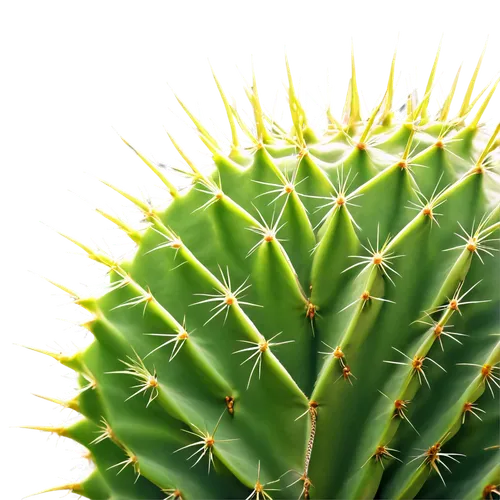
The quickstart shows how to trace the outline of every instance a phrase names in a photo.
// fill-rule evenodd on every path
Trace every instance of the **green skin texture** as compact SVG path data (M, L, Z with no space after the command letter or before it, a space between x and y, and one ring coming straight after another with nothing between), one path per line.
M493 380L481 374L483 364L494 366L500 361L498 318L500 266L494 252L471 252L457 235L461 225L469 232L488 216L481 229L491 239L499 238L500 215L494 141L474 123L466 126L462 120L430 121L425 104L400 124L385 110L370 127L365 149L356 146L368 122L359 121L355 77L346 104L350 118L343 131L329 129L320 139L310 130L291 83L290 98L294 128L286 138L269 126L251 150L234 147L228 157L213 147L216 141L199 125L198 130L213 152L215 169L210 178L224 192L220 200L207 192L207 179L193 176L193 187L184 194L176 194L164 212L145 211L150 227L134 237L139 244L133 260L116 265L107 257L90 251L90 257L110 267L111 290L98 299L77 299L77 303L95 315L86 326L96 337L89 349L61 362L82 373L81 386L95 383L76 398L82 420L60 433L88 447L97 468L87 480L67 488L92 500L176 498L172 491L177 488L185 499L247 498L255 487L259 461L261 485L279 479L267 493L274 498L296 498L307 493L301 480L305 465L313 420L316 428L308 471L311 498L481 498L486 484L499 484L498 445L499 408L489 388L499 396ZM232 291L246 281L250 286L239 300L260 306L235 303L207 323L219 302L194 304L224 289L221 271L230 275ZM213 447L215 467L207 474L208 454L194 467L189 457L199 446L176 451L201 439L182 431L212 431L220 418ZM145 381L119 372L127 369L123 362L138 356L158 382L157 397L147 405L153 388L127 400ZM377 235L398 258L385 260L398 274L371 263L344 271L369 253L361 245L376 244ZM262 374L256 370L248 384L254 360L241 364L253 351L234 353L241 349L282 332L273 342L293 341L262 352ZM424 457L408 462L439 441L443 453L462 453L458 462L442 457L453 473L437 462L446 485ZM441 337L443 350L432 326L414 322L439 305L445 308L431 317L467 337ZM172 337L151 336L146 333L176 334L184 321L189 337L172 360L173 343L154 350ZM415 188L429 199L437 185L435 219L409 206L419 202ZM280 215L280 231L270 242L247 228L263 228L258 211L269 225ZM485 301L462 305L459 312L446 307L460 285L464 292L479 282L462 301ZM362 195L337 206L340 177L349 173L349 193ZM396 348L410 357L429 357L443 368L424 358L424 372L431 389ZM341 349L354 376L344 380L341 363L322 342ZM411 423L395 414L394 400L409 400L405 414ZM462 409L467 401L486 411L479 419ZM182 242L181 248L161 247L174 232ZM103 417L112 429L112 437L95 443L103 429ZM296 188L290 193L268 191L281 188L294 175ZM374 456L377 446L388 446L396 458ZM257 129L262 118L256 93L249 95L256 111ZM131 464L117 474L128 454L137 457L136 472ZM399 166L405 150L411 150L410 169ZM364 291L381 300L356 301ZM233 414L226 409L226 395L234 398ZM313 318L306 315L309 302L318 308ZM315 417L308 411L310 399L318 403ZM496 240L483 245L498 247ZM406 362L404 366L383 361Z

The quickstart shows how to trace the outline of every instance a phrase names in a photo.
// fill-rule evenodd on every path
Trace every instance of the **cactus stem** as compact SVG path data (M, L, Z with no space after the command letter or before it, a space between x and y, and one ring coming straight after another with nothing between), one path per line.
M465 422L466 414L470 413L477 417L480 421L482 421L481 417L476 413L478 411L482 413L486 413L485 411L480 408L475 404L471 402L466 402L463 407L463 411L462 424L466 423Z
M439 476L445 487L447 486L442 475L439 469L438 464L440 464L447 470L451 473L451 471L447 465L443 462L442 458L448 458L458 463L460 462L454 456L460 456L465 457L465 454L455 453L444 453L440 450L442 445L439 441L426 450L421 454L413 458L408 464L413 462L421 458L424 458L424 461L419 465L418 469L425 465L429 465L430 468L435 470Z
M219 265L219 268L223 282L222 290L215 288L213 289L218 293L216 294L197 293L195 296L209 297L207 298L189 305L191 306L214 302L219 302L209 312L216 311L204 324L205 325L225 310L226 312L224 322L225 324L229 313L229 309L237 304L255 307L263 307L263 306L245 301L241 301L238 297L249 288L251 287L251 284L246 284L249 278L249 277L233 292L231 289L231 282L228 267L227 270L227 278L224 274Z
M212 433L207 431L203 432L199 427L192 423L190 424L192 428L194 428L196 432L189 431L185 429L180 429L186 433L192 435L200 439L200 440L182 447L174 451L174 454L180 451L196 446L199 448L186 459L189 460L199 454L199 456L191 467L192 468L196 466L208 452L208 473L210 473L211 465L213 465L215 470L214 455L213 451L215 443L222 443L236 441L239 439L215 440L215 435L225 411L223 411L217 422Z
M259 342L255 342L244 340L237 340L240 342L253 345L252 346L235 351L231 354L236 354L244 352L254 351L240 364L240 366L246 363L252 359L256 358L250 373L247 385L248 390L253 375L258 365L258 378L261 379L262 359L265 352L272 347L273 347L294 342L294 340L291 340L279 342L271 342L283 332L279 332L267 341L263 336Z
M376 447L374 452L361 467L362 468L373 458L376 462L380 463L381 467L385 470L385 465L384 467L383 459L389 459L391 458L403 463L402 460L392 454L391 452L397 452L399 451L388 447L384 445L380 445Z
M493 371L496 370L500 370L500 367L487 363L483 365L476 364L470 363L457 363L457 365L464 366L470 366L480 368L480 372L481 378L483 383L487 385L494 399L494 392L491 384L495 385L500 390L500 376Z

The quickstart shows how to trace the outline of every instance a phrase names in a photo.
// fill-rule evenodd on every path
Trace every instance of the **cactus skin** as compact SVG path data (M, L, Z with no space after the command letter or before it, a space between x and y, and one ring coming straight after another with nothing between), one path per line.
M114 187L140 209L150 225L141 232L104 213L138 244L132 261L118 262L75 241L90 258L109 268L110 290L99 298L83 298L61 287L94 316L85 326L96 338L89 348L71 357L47 353L78 372L82 392L66 405L82 413L82 420L67 429L36 428L74 439L88 448L96 467L87 481L60 487L93 499L299 498L496 498L500 481L498 462L498 367L500 360L498 262L496 255L500 217L497 167L500 125L485 135L479 122L498 82L494 84L472 117L474 76L456 119L447 118L457 80L436 119L429 116L428 105L438 59L436 55L424 98L418 105L408 101L405 120L396 121L392 110L394 59L385 96L366 121L361 119L354 62L342 124L328 112L328 130L321 136L311 129L295 91L288 63L289 99L293 125L290 133L271 121L262 110L255 81L247 93L255 113L255 134L230 106L216 78L231 127L232 143L228 156L185 106L217 168L206 178L174 142L190 169L193 187L182 195L159 168L133 149L164 183L172 199L165 211L158 211ZM238 124L251 141L251 148L242 148L237 131Z

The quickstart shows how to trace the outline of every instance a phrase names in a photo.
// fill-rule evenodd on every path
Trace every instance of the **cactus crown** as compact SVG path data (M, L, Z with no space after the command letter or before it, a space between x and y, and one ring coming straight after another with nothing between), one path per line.
M81 389L75 399L61 404L82 413L82 419L68 428L42 428L76 440L87 447L96 468L85 481L60 487L93 499L298 498L492 498L498 494L498 406L493 399L499 386L498 304L499 300L497 247L500 218L497 166L500 125L485 135L479 120L499 81L492 85L475 114L471 111L484 92L472 100L478 65L456 118L448 118L457 78L436 117L428 109L439 52L422 101L407 100L405 118L396 121L393 106L394 59L385 95L366 120L361 118L354 61L342 120L336 120L329 109L327 130L321 134L312 129L294 88L290 68L286 64L292 128L288 131L269 117L260 102L255 77L247 93L256 120L253 127L245 123L215 80L229 119L232 141L229 155L180 100L216 164L210 176L202 173L172 138L189 170L183 170L193 186L181 194L163 169L127 144L160 179L173 199L163 212L110 185L140 209L149 225L140 231L107 214L102 214L125 231L138 246L134 259L121 263L72 239L90 258L109 269L110 289L100 298L83 297L60 287L93 316L85 325L96 339L87 349L73 356L46 353L78 372ZM239 127L250 142L249 148L241 145Z

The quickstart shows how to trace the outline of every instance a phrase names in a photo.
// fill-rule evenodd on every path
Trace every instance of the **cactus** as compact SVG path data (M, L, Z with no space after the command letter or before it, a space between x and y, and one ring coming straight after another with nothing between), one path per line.
M247 92L255 118L255 127L244 122L216 81L229 121L232 143L228 154L180 100L213 158L215 169L209 174L202 173L171 137L188 168L182 170L193 186L181 194L164 169L127 144L165 185L171 200L163 212L112 186L140 210L149 225L141 231L102 211L138 245L133 260L120 262L67 236L93 260L109 269L109 289L99 298L83 297L58 285L93 316L84 326L96 337L88 349L71 356L41 350L77 372L81 389L73 400L59 403L80 412L81 419L67 428L31 427L69 437L85 446L96 466L88 479L51 490L69 490L91 499L302 498L496 498L499 494L498 437L499 415L498 399L500 351L498 321L499 300L497 247L500 215L497 173L500 124L489 132L479 122L499 80L472 99L479 62L455 119L449 116L458 76L436 117L428 111L439 51L422 101L409 98L400 118L393 109L394 58L385 94L367 119L361 119L354 60L342 120L336 120L328 109L328 126L322 135L312 129L296 93L287 61L288 93L292 125L285 129L269 117L260 103L255 78Z

